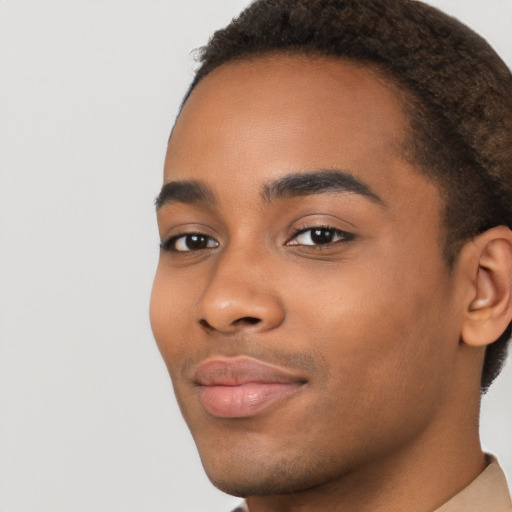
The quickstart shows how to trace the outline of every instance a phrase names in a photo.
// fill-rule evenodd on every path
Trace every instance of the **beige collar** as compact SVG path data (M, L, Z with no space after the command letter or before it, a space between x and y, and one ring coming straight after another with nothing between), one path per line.
M497 462L494 458L490 457L491 462L483 472L470 484L446 503L434 512L512 512L512 505L505 476L502 470Z

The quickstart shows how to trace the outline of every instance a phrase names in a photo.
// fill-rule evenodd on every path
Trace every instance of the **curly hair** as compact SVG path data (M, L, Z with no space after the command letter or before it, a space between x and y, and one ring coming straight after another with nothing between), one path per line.
M412 162L419 165L421 171L436 182L444 198L443 224L446 233L443 254L449 266L453 266L459 251L465 241L494 226L501 225L512 226L512 76L509 69L486 41L456 19L417 0L256 0L225 28L215 32L208 44L199 50L198 59L200 65L183 101L182 107L199 82L214 69L230 61L280 53L295 53L355 60L371 67L396 85L410 123L410 134L403 146L404 155ZM505 361L512 328L511 323L499 339L487 347L480 387L484 393L500 371Z

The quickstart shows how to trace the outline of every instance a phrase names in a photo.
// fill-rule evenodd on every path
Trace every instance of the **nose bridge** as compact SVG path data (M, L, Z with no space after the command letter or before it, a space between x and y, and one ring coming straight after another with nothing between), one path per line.
M216 255L216 259L197 305L197 319L202 325L218 331L229 332L247 329L262 331L271 329L279 325L284 320L284 311L276 289L272 283L272 265L269 257L264 251L246 246L241 245L228 248Z

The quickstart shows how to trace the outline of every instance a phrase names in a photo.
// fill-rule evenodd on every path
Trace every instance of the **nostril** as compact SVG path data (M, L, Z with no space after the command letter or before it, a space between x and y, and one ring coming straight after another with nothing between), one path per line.
M239 328L242 328L259 324L262 320L260 318L247 316L238 318L230 323L224 325L221 323L217 324L213 323L213 324L204 318L199 320L199 325L206 331L212 332L215 331L223 331L230 332Z
M234 325L243 324L255 325L261 321L259 318L253 317L242 317L233 322Z
M213 326L210 325L205 319L201 319L199 322L199 323L204 329L209 330L214 330Z

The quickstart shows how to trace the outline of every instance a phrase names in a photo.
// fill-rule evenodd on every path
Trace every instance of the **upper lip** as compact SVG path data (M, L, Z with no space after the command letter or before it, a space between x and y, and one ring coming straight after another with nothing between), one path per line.
M285 368L276 366L254 359L246 357L227 358L217 357L203 362L198 367L194 374L194 382L200 386L236 386L251 383L273 383L296 384L305 383L306 379Z

